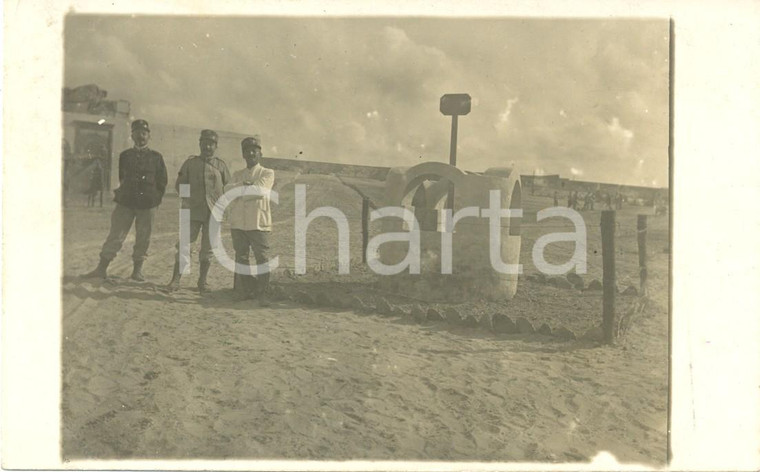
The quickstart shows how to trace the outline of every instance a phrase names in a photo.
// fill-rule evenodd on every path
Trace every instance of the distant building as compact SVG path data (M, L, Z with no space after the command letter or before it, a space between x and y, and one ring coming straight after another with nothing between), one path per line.
M561 188L561 179L559 174L547 175L536 175L524 174L519 177L525 189L530 189L533 187Z
M65 170L66 186L69 192L83 194L89 186L89 178L95 165L95 160L99 160L103 168L104 180L104 188L108 190L118 186L118 162L115 162L121 150L131 145L130 134L130 103L125 100L104 100L108 93L93 84L71 89L63 89L62 116L64 146L68 146L70 151L61 156L62 166Z

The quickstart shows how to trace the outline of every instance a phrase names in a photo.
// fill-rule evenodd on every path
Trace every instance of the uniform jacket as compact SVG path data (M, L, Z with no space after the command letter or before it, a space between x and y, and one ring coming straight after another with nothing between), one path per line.
M120 186L115 191L114 201L129 208L138 209L145 209L157 207L161 203L168 181L167 172L162 155L158 152L147 147L140 149L134 147L121 152L119 159L119 176Z
M199 156L190 156L183 164L179 172L175 186L178 192L180 184L190 184L190 197L182 199L182 208L191 210L191 220L198 221L207 221L211 210L224 191L224 187L230 180L230 173L224 161L216 156L206 159Z
M271 207L269 195L274 183L274 171L257 163L253 168L245 168L234 173L230 184L226 186L225 190L244 185L244 182L250 182L253 186L258 187L258 191L264 195L263 197L254 195L246 196L240 196L229 202L228 211L228 219L231 229L248 230L271 231L272 227Z

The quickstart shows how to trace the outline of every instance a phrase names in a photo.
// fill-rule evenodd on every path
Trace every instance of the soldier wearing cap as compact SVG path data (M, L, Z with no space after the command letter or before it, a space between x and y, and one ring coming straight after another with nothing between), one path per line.
M176 190L180 192L180 185L190 185L190 196L182 198L182 209L190 209L190 242L194 243L202 229L201 247L199 256L200 270L198 282L199 291L204 292L207 288L207 275L209 270L212 251L209 236L209 221L212 216L211 211L218 200L224 192L224 186L230 182L230 174L224 161L215 156L218 143L218 136L215 131L206 129L201 131L199 142L200 155L190 156L183 164L179 172L175 185ZM168 286L172 291L178 289L180 284L180 251L178 242L173 274ZM190 264L188 259L184 264Z
M225 191L240 186L253 186L257 190L254 194L237 197L229 203L229 221L236 263L248 266L250 253L252 249L257 265L262 266L269 261L268 253L269 249L268 236L272 229L272 220L269 194L274 184L274 171L261 165L262 152L260 137L246 137L241 143L242 156L247 166L233 174L230 184L225 187ZM259 298L261 305L266 305L266 292L269 282L269 271L265 270L254 278L250 273L243 274L235 273L234 290L237 298Z
M131 278L138 281L145 281L142 271L143 263L147 256L155 211L161 202L168 181L166 168L162 155L147 146L150 136L150 129L147 121L139 119L131 123L131 136L135 146L122 152L119 158L119 187L114 191L116 206L112 212L110 232L101 250L99 266L83 276L106 278L108 266L121 248L134 222L136 235L132 258L134 264Z

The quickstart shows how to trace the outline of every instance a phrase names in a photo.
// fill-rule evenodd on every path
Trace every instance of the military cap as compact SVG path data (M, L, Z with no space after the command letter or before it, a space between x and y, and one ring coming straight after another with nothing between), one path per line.
M207 129L203 129L205 130L202 130L200 136L200 140L204 140L205 139L213 141L214 143L218 143L218 135L215 131Z
M261 150L261 142L260 137L257 136L253 137L246 137L246 138L242 140L241 145L242 149L245 149L249 147L257 147Z
M142 119L136 119L138 120L134 120L131 124L131 127L132 131L137 131L144 130L150 132L149 125L147 121Z

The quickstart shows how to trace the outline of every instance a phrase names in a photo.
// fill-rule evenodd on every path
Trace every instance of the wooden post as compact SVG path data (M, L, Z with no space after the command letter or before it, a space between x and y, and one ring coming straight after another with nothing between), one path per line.
M637 235L640 273L640 292L641 296L647 296L647 277L648 273L647 268L646 240L647 232L647 215L640 214L637 218Z
M456 150L457 144L458 122L458 115L454 114L452 117L451 135L450 146L450 165L456 167Z
M601 212L601 226L602 246L603 268L603 317L602 326L604 337L604 341L609 344L613 343L616 336L615 303L615 298L617 290L615 272L615 250L614 246L615 230L615 210L605 210Z
M369 235L369 197L363 197L362 206L362 260L363 264L367 264L367 251Z
M457 144L458 122L458 115L454 114L452 117L451 136L450 147L450 165L456 167L456 152ZM448 192L446 208L453 209L454 207L454 187L453 182L449 184L449 190Z

